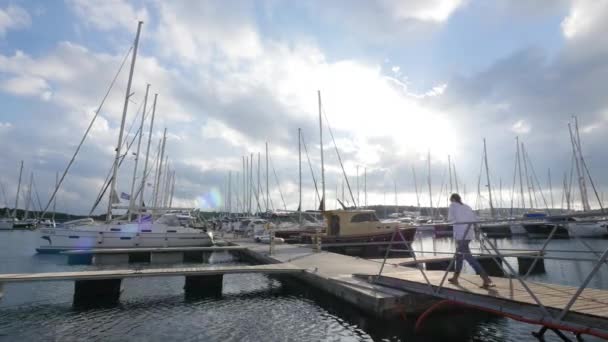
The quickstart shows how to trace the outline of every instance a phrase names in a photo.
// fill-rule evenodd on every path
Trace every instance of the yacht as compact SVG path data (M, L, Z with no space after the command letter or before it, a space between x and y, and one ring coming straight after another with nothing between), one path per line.
M199 247L210 246L214 243L212 233L204 230L193 228L195 223L192 217L176 213L169 213L161 216L154 222L149 215L138 222L125 222L97 223L90 218L66 222L54 228L43 228L39 230L41 240L40 246L35 250L39 253L55 253L67 250L99 248L133 248L156 247Z

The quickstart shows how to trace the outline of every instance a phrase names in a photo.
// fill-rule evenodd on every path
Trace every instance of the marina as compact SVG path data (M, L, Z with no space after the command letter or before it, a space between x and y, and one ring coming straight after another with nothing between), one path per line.
M407 341L562 342L608 340L608 211L604 197L608 180L603 156L608 103L601 92L608 54L600 26L608 16L608 5L571 0L539 6L499 5L477 1L393 1L306 3L147 1L118 0L107 2L68 1L51 6L18 1L0 6L0 99L4 103L0 132L0 341Z

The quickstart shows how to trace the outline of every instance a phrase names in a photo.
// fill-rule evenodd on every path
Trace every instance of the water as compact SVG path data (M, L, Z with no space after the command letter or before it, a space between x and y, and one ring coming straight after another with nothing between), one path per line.
M107 307L76 308L72 306L73 282L49 282L5 285L5 296L0 303L0 341L166 341L170 340L191 341L436 341L440 340L461 341L526 341L532 339L530 333L539 327L481 313L459 309L449 313L438 313L431 316L423 334L413 334L414 321L406 317L393 320L376 319L339 300L288 277L272 277L255 274L225 276L222 298L186 298L183 291L183 277L128 279L123 281L124 289L119 304ZM36 255L34 249L38 243L37 233L24 231L10 232L0 232L0 273L41 272L65 270L98 269L98 266L68 266L64 255ZM591 268L591 263L572 261L546 261L547 274L534 275L533 280L573 285L578 285ZM415 244L415 249L450 251L452 247L450 238L433 239L429 236L420 236ZM512 239L493 240L502 248L530 248L541 245L543 240ZM551 243L550 248L584 249L576 240L559 240ZM608 269L604 269L591 283L591 287L608 288ZM228 253L215 253L212 258L211 263L238 264ZM595 249L605 248L607 240L584 240ZM547 341L560 341L553 334L547 333Z

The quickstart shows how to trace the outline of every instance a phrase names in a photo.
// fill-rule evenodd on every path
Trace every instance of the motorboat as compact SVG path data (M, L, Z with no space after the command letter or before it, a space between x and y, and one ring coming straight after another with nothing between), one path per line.
M380 221L376 215L375 210L353 209L345 209L343 210L329 210L322 213L325 219L326 225L326 229L324 233L317 234L321 240L322 249L333 252L349 255L367 257L382 256L386 249L386 245L365 245L366 243L375 242L389 242L392 238L396 245L401 241L412 242L416 233L416 227L396 221ZM303 234L303 242L314 243L314 234ZM403 244L398 249L404 249ZM336 243L336 247L331 245ZM394 234L398 232L401 234Z
M177 213L169 213L161 216L154 222L151 216L144 216L136 222L124 222L98 223L90 218L66 222L53 228L43 228L39 230L41 241L40 246L35 250L39 253L55 253L67 250L99 248L133 248L156 247L199 247L210 246L214 243L212 233L192 227L193 222L184 215Z

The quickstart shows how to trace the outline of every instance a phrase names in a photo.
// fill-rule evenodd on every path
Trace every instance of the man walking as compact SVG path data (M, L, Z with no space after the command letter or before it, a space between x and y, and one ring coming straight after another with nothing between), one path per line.
M495 286L477 259L472 256L469 246L470 242L474 237L474 233L473 224L466 222L473 222L477 220L476 216L472 209L467 205L462 203L461 196L455 193L450 196L450 205L448 213L448 221L453 223L453 235L456 245L456 260L455 271L453 277L447 280L453 284L458 284L458 280L463 266L463 260L466 260L471 266L481 277L483 281L482 288L487 288Z

